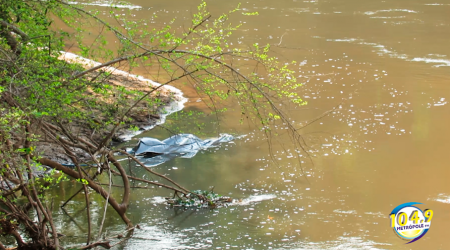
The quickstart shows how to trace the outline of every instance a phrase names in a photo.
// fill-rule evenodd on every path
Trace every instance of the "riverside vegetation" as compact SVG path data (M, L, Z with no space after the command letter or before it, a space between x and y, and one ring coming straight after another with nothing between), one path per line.
M87 223L86 245L78 247L84 249L99 247L110 248L131 235L140 221L130 221L126 214L133 188L129 181L166 188L174 193L173 205L190 205L195 199L195 204L215 208L217 201L223 202L227 200L212 192L188 190L171 179L148 168L133 155L111 145L119 130L136 128L137 122L149 122L152 116L157 117L162 104L172 101L165 85L176 82L184 82L196 91L213 113L222 114L227 110L216 104L230 97L240 103L243 122L254 123L264 130L269 144L272 131L266 126L273 123L285 124L297 148L303 148L301 136L279 108L278 103L306 104L298 95L296 89L302 85L297 82L289 63L279 62L271 53L270 46L252 45L245 49L231 46L229 40L240 25L233 25L231 20L239 19L239 15L257 15L242 10L238 7L223 15L215 17L209 13L205 2L201 2L188 30L166 25L160 29L147 27L142 20L130 20L116 14L113 7L107 16L61 0L0 0L0 232L0 250L15 246L19 249L62 249L59 239L60 235L52 217L53 200L45 191L63 181L76 180L85 198L87 222L90 217L90 200L94 196L103 197L106 206L112 207L124 222L126 235L104 235L102 223L94 233L91 223ZM157 72L161 86L148 85L135 88L126 84L113 84L114 74L104 68L125 65L131 70L137 67L146 67ZM84 57L99 61L100 65L90 67L57 59L74 41L76 46L75 52ZM135 176L116 159L117 152L123 154L137 167L145 169L152 178ZM75 168L68 167L44 150L49 148L61 153ZM248 59L255 67L250 70L240 70L238 59ZM115 179L114 186L122 187L122 194L114 196L111 190L113 175ZM99 182L99 178L109 181L106 186ZM92 30L100 31L92 37Z

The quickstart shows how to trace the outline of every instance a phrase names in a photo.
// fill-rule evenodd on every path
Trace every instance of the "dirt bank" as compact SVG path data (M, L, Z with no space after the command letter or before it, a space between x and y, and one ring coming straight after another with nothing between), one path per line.
M111 140L116 143L130 140L134 136L157 125L164 123L166 116L183 108L187 99L183 97L182 92L173 86L166 85L161 87L152 95L148 98L158 98L159 102L153 107L148 107L146 102L139 103L128 115L129 119L123 128L118 130ZM151 80L113 67L105 67L100 70L112 74L105 80L107 84L114 86L121 86L130 90L134 90L146 92L161 85ZM45 142L40 142L37 146L36 150L49 159L65 164L71 164L71 160L64 154L64 150L56 144ZM87 69L100 65L100 63L82 57L69 52L63 52L58 59L73 63L78 63ZM100 142L105 135L98 133L93 134L91 129L71 123L72 131L75 131L83 137L93 139ZM75 156L81 161L89 160L89 155L78 149L74 149ZM93 72L84 76L89 80L97 76L99 72ZM139 128L139 131L132 131L128 129L131 125ZM96 95L90 91L89 95Z

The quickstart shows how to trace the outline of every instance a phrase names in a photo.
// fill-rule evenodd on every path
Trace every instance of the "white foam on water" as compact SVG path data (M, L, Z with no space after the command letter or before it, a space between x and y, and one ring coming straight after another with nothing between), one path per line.
M356 214L358 213L354 210L344 211L346 210L335 209L337 210L335 210L332 212L343 214Z
M351 38L346 38L342 39L327 39L326 41L342 42L354 42L359 40L361 39Z
M410 61L421 62L436 64L438 65L434 65L434 67L449 66L450 66L450 60L443 59L429 58L414 58Z
M445 194L441 193L435 198L430 198L427 200L431 200L443 203L450 204L450 195Z
M446 199L435 199L435 201L439 201L438 202L450 204L450 197Z
M425 4L423 5L432 6L441 6L450 5L450 4L435 3L431 3L433 4Z
M276 195L270 194L264 194L262 195L252 195L247 198L244 199L238 203L236 204L239 205L248 205L255 202L260 202L266 200L271 200L277 197Z
M165 204L167 200L163 197L159 196L156 196L151 198L151 203L160 204Z
M385 45L374 43L366 42L362 39L350 38L345 38L343 39L326 39L326 41L337 42L342 42L353 43L370 46L374 48L376 53L381 56L385 55L391 57L413 62L422 62L430 64L437 64L432 67L450 67L450 60L443 58L447 55L432 54L428 54L439 58L420 57L416 57L411 59L408 55L399 53L391 49L387 49Z
M346 237L342 236L335 240L331 241L313 242L309 242L293 244L296 249L318 249L316 250L323 249L350 249L348 250L359 249L357 250L364 249L370 250L379 249L386 249L386 246L391 246L391 244L372 241L358 237Z
M369 43L362 41L358 44L371 46L373 47L377 50L377 54L381 56L384 55L386 55L392 58L396 58L406 60L408 59L408 56L405 54L400 54L395 51L387 49L384 45L375 43Z
M367 11L362 14L369 15L374 15L378 13L393 12L401 12L414 13L418 13L417 11L406 9L390 9L386 10L382 10L372 11Z

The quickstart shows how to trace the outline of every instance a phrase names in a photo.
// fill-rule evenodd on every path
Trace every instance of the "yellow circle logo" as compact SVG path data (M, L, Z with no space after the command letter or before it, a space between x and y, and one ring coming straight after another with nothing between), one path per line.
M390 215L391 223L391 227L393 227L395 233L401 238L410 242L406 243L408 244L414 242L424 236L429 229L431 225L431 221L433 216L433 211L429 209L423 211L413 205L422 203L411 202L409 203L405 203L397 207L392 211Z

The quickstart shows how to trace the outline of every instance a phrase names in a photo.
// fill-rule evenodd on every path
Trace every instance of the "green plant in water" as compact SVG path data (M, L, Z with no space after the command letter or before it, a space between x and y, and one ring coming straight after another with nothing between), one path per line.
M195 190L190 193L186 195L177 196L177 194L172 198L166 198L168 204L172 207L197 208L216 208L227 205L232 203L234 201L230 197L226 197L218 194L212 191L200 190Z

